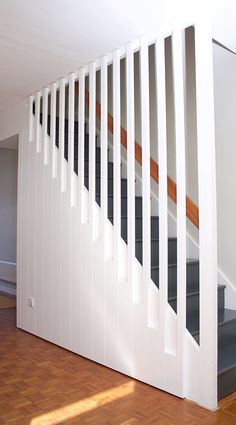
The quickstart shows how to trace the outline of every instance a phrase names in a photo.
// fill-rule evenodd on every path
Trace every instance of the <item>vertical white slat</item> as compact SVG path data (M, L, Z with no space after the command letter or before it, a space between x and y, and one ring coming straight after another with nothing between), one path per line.
M156 79L157 117L158 139L158 152L159 174L159 298L158 321L158 325L160 328L160 343L162 346L162 351L165 351L166 329L166 310L168 299L168 218L167 183L167 149L166 106L166 90L165 67L165 40L163 37L159 37L156 41L155 46L155 65Z
M185 100L184 79L185 75L184 68L184 57L183 34L183 29L177 29L173 31L172 40L173 64L174 96L175 129L176 167L177 199L177 341L178 355L184 365L185 348L186 320L186 176L185 153ZM181 369L185 370L182 365Z
M47 132L48 116L48 89L46 86L43 90L43 112L42 129L42 133L43 137L42 138L43 142L44 156L44 165L48 165L49 155L49 141Z
M141 94L141 129L142 151L142 208L143 226L142 230L143 234L143 247L142 245L143 253L143 283L145 286L150 284L151 270L151 246L150 211L150 138L149 107L149 70L148 47L148 43L146 39L142 37L141 41L140 58L140 72ZM149 286L148 292L151 288Z
M128 276L129 282L132 282L132 296L133 302L138 302L137 298L138 294L137 281L134 277L135 244L135 121L134 98L134 48L132 43L127 44L126 69L126 89L127 93L126 97L127 103L126 107L127 111L127 156L128 198L128 217L127 221L128 229Z
M75 197L75 193L74 158L74 121L75 115L74 111L75 89L75 76L72 72L69 77L69 114L68 143L68 178L70 198L70 203L72 207L74 207L76 203Z
M198 162L199 233L200 267L200 379L201 397L200 404L210 409L215 409L217 406L217 231L216 208L216 177L215 154L214 99L213 68L212 34L211 29L207 22L202 21L195 26L195 52L196 74L196 90L197 124Z
M29 96L28 101L28 120L29 138L29 142L32 142L33 140L33 133L34 129L33 124L33 106L34 98L33 96Z
M108 74L107 65L108 61L106 56L101 58L101 221L102 219L101 226L102 230L101 231L104 249L104 254L105 260L108 256L107 247L107 227L108 205L108 126L108 87Z
M56 85L54 82L51 86L51 100L50 121L50 129L51 149L52 153L51 157L52 165L52 177L56 179L58 172L58 165L57 160L56 149L57 149L55 144L56 142Z
M41 140L39 136L40 124L40 100L41 96L40 92L37 92L35 96L35 133L34 131L35 136L36 150L37 153L41 152Z
M121 169L120 171L121 164L120 151L121 153L120 134L120 125L121 127L120 118L120 51L116 49L113 53L113 149L114 155L113 170L114 174L113 201L114 232L114 258L116 262L117 266L118 279L120 270L119 263L120 257L119 248L121 233Z
M65 128L65 80L63 77L60 81L60 95L59 116L59 157L60 169L61 191L64 192L66 191L66 182L65 163L64 153L65 151L65 132L64 134Z
M85 71L82 67L79 72L79 104L78 111L79 109L78 118L78 126L79 124L78 132L79 136L78 145L78 202L80 214L80 219L83 224L84 221L84 213L83 215L84 207L84 202L83 198L84 188L84 135L85 129L84 131L85 121Z
M96 66L95 62L90 63L89 76L89 219L91 226L92 233L92 237L94 240L95 231L94 227L95 225L94 221L95 199L95 187L96 165L95 151L96 149Z

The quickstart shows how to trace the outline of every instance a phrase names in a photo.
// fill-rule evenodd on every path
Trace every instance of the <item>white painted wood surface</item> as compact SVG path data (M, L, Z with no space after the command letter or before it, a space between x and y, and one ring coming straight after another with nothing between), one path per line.
M143 269L143 286L149 286L151 274L151 229L150 188L150 129L149 86L149 65L148 42L146 38L141 38L140 61L140 75L141 97L141 133L142 155L142 247ZM142 293L140 293L140 298L142 301ZM150 286L148 291L151 291Z
M60 166L59 167L59 171L61 183L61 191L64 192L66 191L66 186L67 182L65 168L65 161L64 157L65 151L65 80L63 77L60 81L59 108L59 162Z
M185 76L184 67L184 42L182 29L174 29L172 40L173 62L174 97L175 128L176 158L176 173L177 195L177 322L176 337L177 345L174 347L175 353L178 349L178 356L180 360L178 371L182 375L184 372L185 353L186 315L186 177L185 162L186 164L185 152L186 148L185 143L185 93L184 80ZM184 375L179 378L183 384L182 389L182 396L185 396L184 383Z
M68 178L70 198L70 204L73 208L76 203L75 178L74 177L74 132L75 110L75 76L72 72L69 77L69 101L68 124Z
M34 122L35 124L35 131L34 131L36 142L36 152L40 152L41 148L41 140L39 136L40 117L40 92L37 92L35 95L35 118L36 118Z
M51 86L51 100L50 119L51 117L50 126L50 138L51 142L50 149L50 155L49 162L51 157L52 177L54 178L58 176L58 172L57 149L55 145L56 139L56 85L54 82Z
M84 120L85 114L85 73L84 68L81 68L79 75L79 102L78 109L79 113L78 132L79 136L78 143L78 201L80 221L82 224L84 221L84 199L83 195L84 191L84 138L85 130L84 126L85 118Z
M95 156L96 148L96 62L91 62L89 69L89 221L91 225L92 238L95 239L95 218L94 214L95 214L94 210L95 200L95 189L96 167L96 154Z
M43 142L44 162L45 165L48 165L49 159L49 140L47 136L48 116L48 89L46 86L43 90L43 108L42 115L43 113L42 120Z
M135 121L134 98L134 48L132 43L127 44L126 69L126 98L127 106L126 104L127 112L127 183L128 205L128 218L127 220L128 230L127 234L128 238L128 278L131 283L132 281L132 298L134 302L138 302L139 289L137 285L137 281L134 277L135 240Z
M216 179L215 156L214 94L213 75L213 56L211 30L207 22L202 21L196 24L195 29L196 84L197 128L198 160L199 216L199 241L200 263L200 384L202 388L200 403L210 409L215 409L217 405L217 288L217 230L216 207Z
M116 269L117 277L119 280L120 272L120 253L119 246L121 234L121 156L120 133L121 120L120 113L120 50L115 50L113 54L113 94L113 146L114 146L113 150L114 154L113 163L113 203L114 237L114 258L116 262Z
M166 121L166 92L165 69L165 41L163 37L159 37L156 41L155 46L155 60L156 82L156 94L158 109L157 107L158 147L159 182L159 242L161 249L159 249L159 295L158 316L158 320L157 324L160 330L160 342L161 348L159 357L163 360L163 353L165 353L166 347L167 312L168 294L168 218L167 195L167 144ZM161 386L164 382L164 370L161 374Z
M106 56L101 58L101 184L101 236L103 242L104 258L106 259L108 256L107 223L108 215L108 187L107 183L108 175L108 131L107 127L108 123L108 60Z
M27 105L28 111L28 119L29 137L29 142L32 142L33 138L33 133L34 129L33 124L33 113L32 115L33 110L33 106L34 98L33 96L29 96L29 100Z

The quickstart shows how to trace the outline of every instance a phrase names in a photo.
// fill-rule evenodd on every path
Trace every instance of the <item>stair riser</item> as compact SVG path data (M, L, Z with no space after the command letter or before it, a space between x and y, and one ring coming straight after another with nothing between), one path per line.
M235 367L231 369L218 375L218 400L220 400L235 392L236 386L236 367Z
M101 182L100 177L97 177L96 180L96 200L99 205L100 205L100 200L101 186ZM125 179L121 179L121 196L127 196L127 182ZM108 181L108 196L112 196L113 194L113 178L109 178ZM88 189L88 181L89 179L88 175L84 177L84 183L86 188Z
M84 152L84 160L89 162L89 149L85 147ZM99 162L100 162L100 156L101 152L99 147L96 147L96 161ZM78 160L78 147L76 144L74 147L74 159L75 161ZM65 147L65 156L67 156L68 152L68 145L66 142Z
M170 240L168 240L168 263L171 264L176 263L177 259L177 243L176 239ZM160 265L159 264L159 241L151 241L151 265L152 267ZM142 265L142 241L136 241L136 257Z
M89 161L89 147L87 146L85 146L84 153L84 157L86 161ZM99 161L100 161L101 155L101 151L100 147L96 147L96 160ZM75 158L76 156L76 152L78 152L78 148L76 146L75 149ZM108 156L107 157L108 159Z
M151 238L158 238L159 236L159 217L152 217L151 220ZM141 239L142 237L142 217L136 217L135 222L135 231L136 239ZM127 240L128 231L127 224L127 219L126 217L122 217L121 222L121 233L122 237L126 242Z
M140 198L136 198L135 207L135 215L137 216L141 216L142 212L142 199ZM123 197L122 199L121 197L121 216L127 216L127 211L128 213L127 206L127 202L128 204L127 197ZM113 211L114 210L113 207L114 207L113 202L113 197L109 197L108 200L108 213L109 217L113 217L114 216Z
M218 328L218 343L219 347L221 347L226 344L230 344L234 342L235 342L236 334L236 321L234 320L235 321L227 322L223 325L220 325Z
M121 179L121 196L125 197L126 195L127 197L127 180L125 179ZM108 195L113 196L114 184L114 182L112 178L108 180Z
M108 165L108 178L112 178L113 176L113 163L109 162ZM101 166L100 162L96 162L96 177L100 177L101 173ZM84 175L87 176L89 175L89 163L90 162L86 161L84 163ZM75 160L75 164L76 163L78 160Z
M121 216L127 216L127 198L121 198ZM109 217L113 217L113 197L110 196L108 199L108 215ZM100 207L101 203L100 195L96 195L96 201Z

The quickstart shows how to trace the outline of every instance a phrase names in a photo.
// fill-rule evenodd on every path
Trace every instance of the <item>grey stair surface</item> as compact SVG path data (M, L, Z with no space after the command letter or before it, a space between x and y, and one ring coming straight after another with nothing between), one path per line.
M235 391L236 381L236 343L235 339L236 331L236 311L225 309L219 314L218 341L219 346L218 353L218 393L220 399L231 393Z
M218 284L218 395L219 399L223 398L236 390L236 311L226 309L224 292L226 287ZM186 274L187 278L186 287L186 327L198 343L200 342L199 327L199 261L188 259L186 266ZM177 238L168 238L168 300L172 308L177 311ZM159 216L150 216L151 224L151 277L155 285L159 287ZM136 258L142 265L142 247L143 243L142 224L142 196L135 196L135 216ZM128 205L127 194L127 179L121 177L121 236L127 244L128 228L127 209ZM113 164L109 157L109 151L107 155L108 175L107 185L108 193L108 208L107 215L112 224L113 222L114 213L113 184ZM95 176L95 181L96 201L100 206L101 198L101 151L96 137L95 156L96 169ZM84 151L84 185L89 190L89 137L86 131L86 123L85 126ZM74 170L78 175L78 122L75 121L74 136ZM68 159L68 120L65 118L65 158ZM56 122L56 139L55 144L59 148L59 121L57 117ZM50 136L50 116L48 116L48 133ZM42 114L40 114L40 121L42 124Z

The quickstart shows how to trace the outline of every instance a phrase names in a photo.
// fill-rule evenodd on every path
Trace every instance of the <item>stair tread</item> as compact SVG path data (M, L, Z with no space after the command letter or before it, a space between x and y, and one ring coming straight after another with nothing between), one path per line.
M199 295L199 291L194 290L190 291L192 290L189 291L185 294L189 297L192 296ZM173 301L177 299L177 296L171 296L173 297L169 297L168 300L169 301ZM224 289L227 287L224 285L218 284L218 289Z
M199 264L199 260L186 259L186 264ZM160 266L158 265L154 265L156 266L153 266L152 265L151 270L156 270L160 268ZM168 267L177 267L177 263L171 263L173 264L168 264Z
M151 216L151 219L159 219L159 216ZM128 216L126 215L122 215L123 220L124 219L128 219ZM141 219L142 218L142 214L141 216L137 216L134 218L138 218Z
M109 180L113 180L113 176L109 176L108 174L107 179ZM95 177L97 178L95 179L100 180L101 179L100 175ZM127 179L125 178L121 178L121 181L127 181ZM88 177L88 176L89 175L85 176Z
M127 194L123 195L125 194L121 194L121 198L127 199L128 195ZM110 199L114 198L114 195L113 194L108 194L108 198L112 198ZM99 192L96 196L100 198L101 196L101 195ZM137 197L136 195L135 199L142 199L142 197ZM125 216L121 217L124 218L124 217ZM127 217L126 215L125 217Z
M141 219L142 217L143 216L138 214L136 215L135 216L136 219L139 218ZM112 215L108 215L108 219L113 220L114 216ZM122 219L127 218L127 215L123 214L125 215L121 214L121 217Z
M218 374L223 373L235 367L236 367L236 340L233 344L228 344L220 348L218 354Z
M171 237L167 239L170 241L177 241L177 238L175 237ZM159 238L151 238L151 241L155 241L153 242L157 241L155 242L159 241ZM140 238L138 238L137 240L136 238L136 242L141 242L144 240Z

